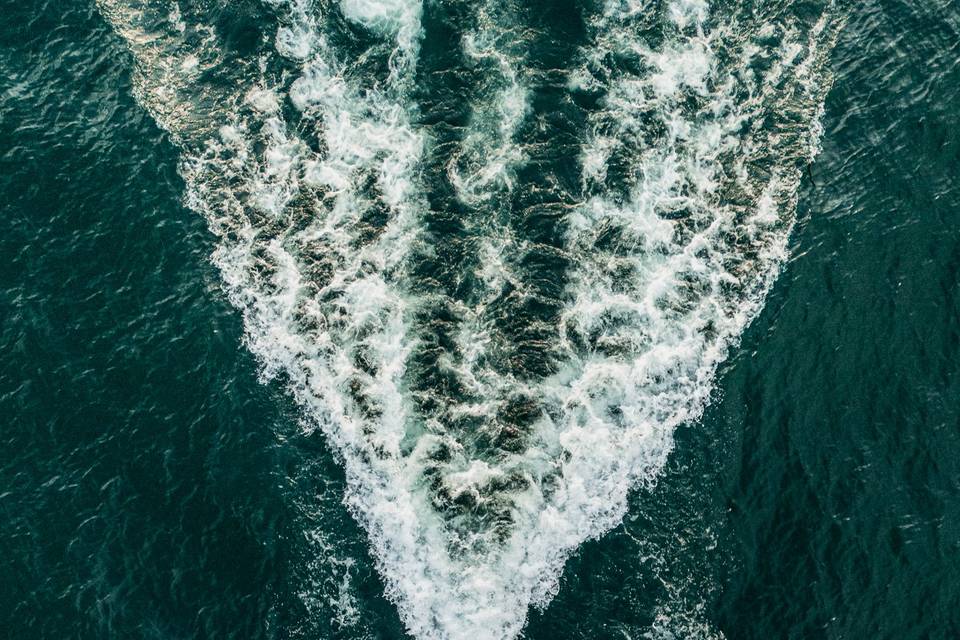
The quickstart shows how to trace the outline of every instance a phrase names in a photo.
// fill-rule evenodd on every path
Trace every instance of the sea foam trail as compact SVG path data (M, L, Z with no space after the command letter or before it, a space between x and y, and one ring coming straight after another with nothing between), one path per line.
M818 115L830 83L824 65L841 20L831 3L806 3L802 16L784 2L712 11L705 0L609 1L591 13L584 7L569 34L537 21L537 8L478 2L421 4L413 0L266 0L248 15L228 4L100 0L101 10L134 53L136 96L181 147L188 203L205 216L218 242L214 257L230 300L243 314L247 346L262 360L264 378L282 375L312 428L320 428L346 468L348 508L367 531L387 591L411 634L421 639L516 638L532 605L544 607L556 592L563 563L584 540L601 535L621 521L632 487L653 486L671 449L675 426L699 417L711 392L716 367L756 312L784 260L802 170L817 147ZM464 73L466 97L445 90L442 79ZM266 33L246 28L248 22L275 25Z

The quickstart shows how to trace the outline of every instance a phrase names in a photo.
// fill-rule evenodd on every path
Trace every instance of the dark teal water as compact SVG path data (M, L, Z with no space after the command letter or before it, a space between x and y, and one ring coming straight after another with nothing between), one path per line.
M321 436L299 429L300 411L277 381L261 385L256 360L243 347L243 328L209 259L215 243L202 219L182 204L185 185L177 172L178 150L131 96L131 55L90 2L4 3L0 33L0 205L5 223L0 240L0 437L0 636L19 638L402 638L403 626L372 564L364 534L341 504L345 477ZM605 537L585 544L566 566L557 598L529 618L525 638L841 638L960 638L960 138L960 6L947 0L860 2L851 11L829 66L837 78L825 105L823 151L804 178L789 261L757 320L722 367L713 401L702 420L678 429L675 450L655 490L635 493L625 522Z

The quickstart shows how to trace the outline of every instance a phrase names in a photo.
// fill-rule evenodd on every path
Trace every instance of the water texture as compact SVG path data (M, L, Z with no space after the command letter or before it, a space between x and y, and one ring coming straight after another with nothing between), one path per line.
M0 402L8 418L0 467L0 536L6 547L0 602L7 637L550 638L950 638L960 633L958 363L956 79L960 10L951 3L711 2L696 1L563 3L288 1L225 3L106 0L9 5L2 38L2 203L9 225L3 240Z

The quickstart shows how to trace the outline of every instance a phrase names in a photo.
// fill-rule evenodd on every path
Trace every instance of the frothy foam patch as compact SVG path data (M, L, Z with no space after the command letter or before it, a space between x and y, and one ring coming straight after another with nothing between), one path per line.
M347 18L367 27L392 34L396 33L405 26L412 30L416 28L414 21L418 21L419 6L406 0L388 0L384 1L370 0L344 0L341 4L342 11Z
M441 141L441 129L422 117L419 100L430 92L419 72L423 7L415 0L268 1L274 26L251 51L231 49L218 30L219 13L207 3L101 0L102 10L136 55L136 95L181 146L188 203L205 216L218 242L214 257L230 300L243 313L247 346L262 360L264 377L283 376L312 428L320 428L347 470L346 504L367 532L387 591L411 633L421 639L516 638L532 605L544 607L556 592L563 563L584 540L600 536L622 520L631 488L654 485L673 445L675 426L699 417L711 393L716 367L755 314L785 258L801 171L818 145L820 112L830 82L823 65L839 25L830 2L811 18L780 3L712 11L705 0L676 0L660 4L609 0L596 15L585 15L587 34L559 80L553 70L530 71L529 51L552 40L524 23L524 14L493 4L477 6L456 55L485 88L469 99L467 123ZM343 587L334 606L343 625L357 624L348 586ZM534 96L561 96L564 117L538 106ZM427 181L424 164L445 161L441 185ZM569 180L568 148L576 149L579 182ZM367 34L342 33L344 19ZM448 242L460 242L465 251L444 253ZM449 186L451 200L436 197ZM350 566L339 573L348 585Z

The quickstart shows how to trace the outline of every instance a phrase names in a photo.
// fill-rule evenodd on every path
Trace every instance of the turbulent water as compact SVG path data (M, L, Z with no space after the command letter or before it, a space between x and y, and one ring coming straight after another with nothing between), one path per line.
M335 0L0 0L0 412L0 639L211 638L282 640L712 640L793 639L948 640L960 637L960 36L960 5L954 0L592 0Z
M831 82L825 66L845 13L831 2L615 1L551 7L483 1L274 0L237 5L234 30L217 28L227 4L101 0L99 9L135 55L134 95L178 144L189 206L203 215L219 241L213 256L232 304L243 314L247 346L260 358L264 379L282 378L303 409L304 429L320 429L346 469L346 504L367 532L385 585L408 630L418 638L516 638L531 606L543 607L556 595L563 564L582 542L601 535L622 521L632 487L654 487L670 453L677 425L699 418L711 393L716 368L758 310L786 258L801 175L820 147L820 112ZM276 24L272 30L243 28L250 16ZM547 22L543 11L563 11L566 19Z

